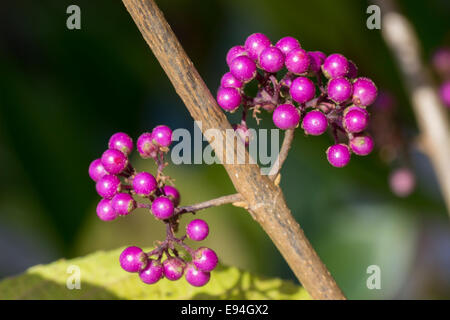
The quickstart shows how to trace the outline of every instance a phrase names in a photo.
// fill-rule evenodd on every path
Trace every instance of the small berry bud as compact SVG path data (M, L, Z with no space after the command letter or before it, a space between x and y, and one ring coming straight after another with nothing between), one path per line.
M198 270L205 272L209 272L211 271L217 266L218 262L218 258L216 254L212 249L204 247L201 247L195 251L192 262L196 266Z
M242 99L239 90L235 88L229 88L231 87L225 88L221 87L218 91L217 96L217 101L220 107L227 111L233 111L239 107Z
M332 146L331 146L327 149L326 154L327 154L327 158L330 164L335 167L343 167L347 165L349 163L351 155L348 146L347 146L343 144L337 144Z
M326 130L328 126L328 122L326 116L321 112L317 110L313 110L313 111L308 112L303 119L302 123L302 127L304 130L306 134L317 136L323 134Z
M195 241L201 241L205 239L208 236L209 232L209 228L207 223L203 220L199 219L195 219L190 222L186 227L186 233L189 238Z
M170 218L173 215L174 211L174 206L171 200L167 197L161 196L163 197L159 197L154 200L151 206L151 210L154 216L157 218L162 220Z
M239 56L232 61L230 65L230 72L239 80L245 83L251 81L256 75L257 71L255 62L253 60L246 56Z
M88 170L90 178L94 181L96 182L104 176L108 174L108 173L104 168L101 162L101 159L97 159L93 161L92 161L89 167L89 170Z
M367 106L372 104L375 100L377 96L377 88L373 82L373 81L368 78L361 77L357 78L353 84L353 97L352 99L354 104L358 106Z
M118 132L111 136L111 137L108 144L109 149L114 149L118 150L122 152L126 155L130 154L133 148L133 142L132 138L125 133L121 132Z
M283 52L279 49L275 47L267 47L260 53L258 63L259 61L259 66L265 71L272 73L275 73L282 69L284 65L285 59Z
M155 127L152 132L152 138L154 142L158 145L162 147L167 147L171 144L172 140L172 131L168 126L162 125L158 125L160 126Z
M168 258L163 262L164 274L165 276L168 280L173 281L180 279L183 275L184 270L185 266L185 262L182 259L178 258Z
M298 126L300 119L300 114L293 104L282 104L275 109L273 113L273 121L275 125L279 128L284 130L288 129L292 129Z
M299 103L304 103L309 101L313 99L315 95L315 91L316 89L314 84L309 78L303 77L299 77L295 79L294 79L291 86L289 91L291 96L293 100Z
M208 272L204 272L197 269L194 264L190 263L186 266L185 273L185 277L188 283L196 287L201 287L205 285L209 282L210 278L210 273Z
M340 78L334 78L332 79L328 82L327 91L329 98L331 99L338 104L344 102L352 97L353 89L352 84L348 79L343 77L338 77Z
M111 202L112 208L113 206L114 211L120 215L127 215L131 212L136 208L136 203L132 196L130 194L126 193L118 193L112 198Z
M168 185L167 185L163 187L164 194L172 201L175 207L176 207L179 205L180 201L180 195L178 191L175 187Z
M157 182L154 176L147 172L143 172L136 174L133 179L132 184L133 189L138 195L146 197L148 196L157 189Z
M97 181L96 186L97 193L102 197L108 199L110 199L120 191L121 183L119 178L114 175L112 175L108 174L103 177Z
M128 163L128 159L126 155L122 152L118 150L114 149L107 149L103 154L101 158L101 160L102 164L106 171L112 174L118 174L124 170L127 167Z
M284 53L284 55L286 55L293 50L301 47L299 41L292 37L288 36L281 39L276 43L276 47Z
M339 54L330 54L325 60L322 66L322 70L325 76L330 79L333 78L342 77L346 76L349 70L348 61L343 55Z
M147 284L153 284L157 282L162 278L164 273L164 269L162 265L159 261L152 259L148 259L147 267L142 270L139 271L139 276L142 282L146 283Z
M140 135L137 141L137 149L142 158L146 159L149 158L155 158L157 154L158 148L153 142L153 137L152 133L147 132Z
M306 51L300 48L296 48L298 49L294 49L287 54L285 63L287 70L295 74L302 74L307 72L309 68L310 64L310 59Z
M268 37L261 33L254 33L247 38L245 42L245 48L250 58L256 61L263 50L271 45L270 39Z
M107 199L102 199L98 204L96 210L96 212L99 218L104 221L111 221L117 218L117 213L113 208L111 204L111 200Z
M350 141L350 147L354 153L358 155L363 156L370 154L372 151L374 146L373 139L369 136L355 136L357 137L353 137Z
M147 266L148 258L141 248L135 246L131 246L124 249L119 258L120 265L125 271L130 272L138 272L142 270Z

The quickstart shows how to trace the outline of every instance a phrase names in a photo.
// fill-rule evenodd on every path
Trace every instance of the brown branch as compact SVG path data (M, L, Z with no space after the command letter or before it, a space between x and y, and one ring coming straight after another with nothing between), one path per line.
M254 218L269 236L311 297L317 299L345 299L342 293L295 220L286 204L282 191L266 176L260 174L260 168L254 164L229 164L223 161L226 170L234 186L248 205L248 210ZM235 153L235 159L249 159L247 151L234 148L234 142L226 140L226 130L232 130L231 126L173 32L159 9L153 0L122 0L144 38L168 76L176 91L183 101L194 120L202 122L203 134L207 130L212 129L219 130L225 143L220 143L218 139L208 139L219 159L226 151Z
M175 213L176 214L181 214L195 212L212 207L224 205L226 204L239 202L243 200L241 195L239 194L234 194L225 196L213 199L193 205L181 207L176 208Z
M382 36L393 53L397 61L405 83L418 124L425 153L427 154L434 168L449 215L450 213L450 167L449 163L450 155L450 127L445 109L441 103L429 72L422 63L420 46L418 38L411 23L397 9L394 2L390 0L373 0L381 8L382 20Z
M289 151L291 147L294 136L295 129L289 129L285 131L285 134L280 152L273 166L272 170L276 170L274 172L269 174L269 176L271 180L275 180L278 175L279 174L284 163L287 158Z

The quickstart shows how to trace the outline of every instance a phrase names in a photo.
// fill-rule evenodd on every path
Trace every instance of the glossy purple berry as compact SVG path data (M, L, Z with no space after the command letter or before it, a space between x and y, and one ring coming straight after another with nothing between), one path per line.
M307 72L309 68L310 64L310 60L309 56L306 51L300 48L296 48L298 49L294 49L287 54L286 57L285 63L287 70L295 74L302 74Z
M235 77L233 76L231 72L226 72L221 79L220 85L224 88L234 88L239 89L243 87L243 83Z
M253 60L246 56L239 56L232 61L230 65L230 72L239 80L245 83L251 81L256 75L257 71L255 62Z
M295 49L301 48L301 46L298 40L292 37L288 36L281 39L276 43L276 47L279 49L286 55L290 52Z
M99 195L104 198L109 199L110 199L120 191L121 184L120 180L117 176L109 174L108 174L99 179L96 184L96 190Z
M205 247L201 247L195 251L192 262L196 266L198 270L205 272L209 272L211 271L217 266L218 262L218 258L216 254L212 249Z
M128 159L126 155L122 152L118 150L114 149L107 149L103 154L101 158L101 160L102 164L106 171L110 173L111 174L118 174L124 170L127 167L128 163Z
M334 78L332 79L328 82L327 91L329 98L333 100L335 102L339 104L344 102L346 101L352 97L353 89L352 83L346 78L342 77L337 77L339 78Z
M173 215L174 211L174 205L172 201L167 197L162 196L157 198L153 201L151 206L151 210L153 214L156 218L164 220L169 218Z
M350 141L350 147L353 152L358 155L363 156L370 154L372 152L374 145L373 140L370 136L364 135L360 136L353 137Z
M299 77L295 79L294 79L291 86L289 91L291 96L293 100L299 103L304 103L309 101L313 99L314 98L316 89L314 84L309 78L303 77Z
M101 159L95 159L95 160L91 162L88 172L91 179L96 182L104 176L108 174L108 173L104 168L101 162Z
M139 276L142 282L146 283L147 284L153 284L157 282L162 278L164 274L164 270L163 265L159 261L152 259L148 259L147 267L139 271Z
M310 64L309 65L309 69L310 71L315 73L319 73L321 69L321 67L323 63L326 58L326 56L323 52L317 51L309 51L311 52L307 52L309 59Z
M263 50L271 45L270 39L268 37L261 33L254 33L247 38L245 42L245 48L250 58L256 61L258 59L259 55Z
M275 109L273 113L273 121L275 125L279 128L284 130L288 129L292 129L298 126L300 120L300 116L299 112L294 105L290 104L282 104Z
M102 199L98 204L96 210L96 212L99 218L104 221L111 221L117 218L117 213L113 208L111 204L111 200L107 199Z
M163 187L164 194L172 201L175 207L176 207L179 205L180 201L180 196L179 192L175 187L168 185L167 185Z
M115 149L120 151L127 155L129 155L131 152L133 148L133 141L131 137L125 133L121 132L118 132L111 136L111 137L108 144L108 148L111 149Z
M227 88L222 87L218 89L217 97L217 101L220 107L227 111L234 111L240 106L242 99L241 95L238 89L229 87Z
M304 117L302 123L302 127L304 130L306 134L317 136L322 134L326 131L328 126L328 122L326 116L321 112L317 110L315 110L308 112Z
M171 144L172 140L172 130L167 126L163 125L159 125L153 129L152 134L153 141L158 145L162 147L167 147Z
M345 77L349 70L348 61L343 55L339 54L330 54L325 60L322 66L322 70L325 76L330 79L330 78Z
M356 78L358 74L358 69L356 65L353 61L349 60L348 61L348 71L346 75L347 78L352 79Z
M345 129L349 132L354 133L360 132L366 128L368 124L369 120L369 116L366 110L362 108L353 106L344 110L343 125Z
M171 258L173 257L166 259L163 263L164 274L167 279L171 281L174 281L180 279L183 275L186 264L185 263L182 259L178 258Z
M130 272L138 272L146 268L148 260L148 258L141 248L134 246L130 246L123 250L119 258L120 265L125 271Z
M285 57L282 51L276 47L272 47L270 46L266 48L260 53L258 61L259 65L263 70L268 72L273 73L277 72L283 68L285 60Z
M153 142L153 137L152 133L147 132L142 134L138 138L136 146L139 153L143 158L155 158L157 154L158 148Z
M118 193L112 198L111 203L112 207L117 214L122 215L127 215L133 211L136 207L136 203L134 199L130 194L126 193Z
M201 287L205 285L209 282L210 278L210 273L208 272L204 272L197 269L193 263L189 263L186 267L185 272L185 277L188 283L196 287Z
M364 77L359 77L361 78L357 78L353 84L353 97L352 99L354 104L358 106L367 106L372 104L375 100L377 96L377 88L372 80Z
M189 238L195 241L201 241L205 239L208 236L209 232L209 227L207 223L203 220L199 219L195 219L190 222L186 227L186 233Z
M147 172L140 172L134 176L132 183L133 191L134 189L135 193L141 196L147 197L148 196L157 189L157 182L154 176L151 174Z
M445 106L450 107L450 81L447 81L442 84L439 91L439 94L442 102Z
M230 66L232 61L236 58L243 55L248 55L247 51L245 50L244 46L242 46L238 45L231 48L228 52L226 56L226 61L228 66Z
M335 167L343 167L347 165L349 163L351 155L348 146L347 146L343 144L337 144L332 146L331 146L327 149L326 154L327 154L327 158L330 164Z

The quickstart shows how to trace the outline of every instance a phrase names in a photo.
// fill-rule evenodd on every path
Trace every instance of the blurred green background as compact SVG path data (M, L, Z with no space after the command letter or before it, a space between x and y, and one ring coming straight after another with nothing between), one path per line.
M174 128L193 128L192 119L149 49L121 2L108 0L80 1L19 1L3 2L0 9L0 239L0 278L20 273L32 265L49 262L61 257L74 257L102 249L110 249L126 245L149 246L163 235L163 226L143 211L111 223L100 222L95 213L95 205L100 200L87 173L88 164L102 153L110 136L117 131L125 131L136 139L140 133L162 123ZM392 168L381 161L377 152L366 158L354 158L345 169L333 169L327 162L324 152L331 142L330 136L308 138L299 133L283 171L282 185L289 205L317 251L349 298L450 298L450 232L448 216L428 160L414 148L409 155L417 178L417 189L407 198L397 198L389 189L388 176ZM305 49L342 53L358 63L360 74L372 77L379 87L391 91L397 97L398 119L414 137L416 126L398 71L378 31L366 29L366 1L315 1L229 0L202 1L162 0L157 2L208 86L215 94L221 75L226 71L225 54L231 46L242 43L252 32L264 32L274 41L286 35L297 37ZM244 268L261 274L289 279L296 279L270 240L245 211L231 206L206 210L199 214L210 223L211 235L205 244L217 249L223 263ZM233 192L233 187L221 165L182 165L169 167L168 172L175 179L182 196L182 204L189 204ZM446 0L414 1L398 2L415 26L424 48L424 59L428 60L434 49L449 40L450 3ZM381 267L381 290L370 290L366 288L367 267L374 264ZM68 30L66 9L72 3L81 7L81 30ZM135 157L138 170L152 165ZM261 126L272 128L271 122L266 117Z

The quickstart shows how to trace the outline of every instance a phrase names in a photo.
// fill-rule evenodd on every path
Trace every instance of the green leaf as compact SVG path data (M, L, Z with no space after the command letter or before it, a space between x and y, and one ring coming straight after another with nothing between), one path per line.
M236 268L219 266L212 274L211 280L206 286L199 288L192 287L183 279L173 282L164 279L153 285L147 285L141 282L137 274L130 274L121 269L118 262L118 258L123 248L107 252L100 251L87 256L68 260L62 259L47 265L37 265L27 270L24 274L0 281L0 299L309 299L309 296L303 288L290 282L275 278L271 279L254 275ZM79 266L81 283L81 288L69 290L66 284L72 274L68 266Z

